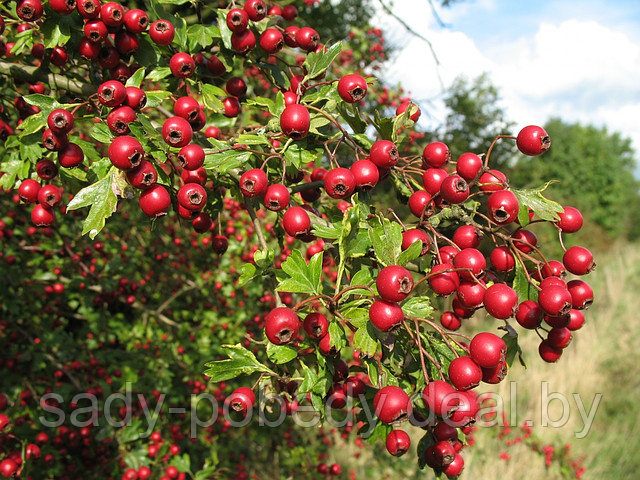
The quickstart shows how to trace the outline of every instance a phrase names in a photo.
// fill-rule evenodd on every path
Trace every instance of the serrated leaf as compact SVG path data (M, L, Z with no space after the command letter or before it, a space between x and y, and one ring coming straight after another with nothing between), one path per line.
M424 296L422 297L412 297L407 300L402 306L402 310L406 315L418 318L425 319L430 318L433 314L434 310L432 306L429 297Z
M373 124L382 139L389 140L393 139L393 124L394 122L392 118L387 118L381 117L379 111L375 109L374 115Z
M170 465L176 467L179 472L190 472L190 457L188 453L185 453L181 455L175 455L171 460Z
M42 129L44 124L46 126L46 116L48 116L48 112L45 117L45 110L37 113L26 118L18 127L21 131L19 135L24 136L29 135L38 131Z
M402 228L398 223L392 222L385 218L381 220L377 220L369 231L369 236L374 249L375 255L378 261L385 266L395 265L401 252L402 234Z
M510 329L510 331L502 337L506 344L507 348L507 352L505 358L508 367L511 368L512 365L516 357L517 356L521 365L525 368L527 368L525 363L522 357L522 350L518 342L518 336L514 329Z
M406 250L402 251L398 258L398 265L404 266L411 262L419 257L422 252L423 245L421 241L414 241Z
M243 374L247 375L258 372L276 375L273 371L258 361L254 354L239 344L234 345L223 345L221 348L229 358L224 360L212 361L205 364L208 369L204 373L209 377L211 382L218 382L231 379Z
M238 286L241 287L245 285L256 276L257 269L253 264L249 263L243 265L241 270L241 274L238 280Z
M110 144L113 138L113 135L107 125L103 123L96 123L93 127L90 134L92 138L99 142L107 145Z
M333 321L329 323L328 332L330 336L330 347L335 347L338 351L344 347L348 344L348 342L344 328L338 321Z
M147 99L146 107L156 107L162 103L166 99L171 96L171 92L166 91L162 90L151 90L145 92Z
M307 81L316 77L324 73L331 64L340 53L342 49L341 42L337 42L330 47L317 53L313 52L308 53L303 65L303 67L307 73L303 82Z
M279 283L276 290L293 293L308 293L317 295L322 293L321 283L322 263L323 252L319 252L312 257L308 264L298 250L294 250L289 256L286 261L282 263L281 268L277 273Z
M312 231L315 236L326 239L337 239L341 234L342 229L341 227L341 223L335 223L330 225L318 224L314 225Z
M171 71L169 67L157 67L148 74L146 78L150 81L155 82L163 79L171 75Z
M279 364L284 364L289 362L297 357L298 353L296 349L288 345L276 345L270 342L267 345L266 350L267 356L272 363Z
M364 326L357 329L354 335L353 344L355 349L361 352L363 356L373 357L379 349L379 343L375 329L371 322L367 322Z
M266 145L270 146L271 145L267 137L265 136L249 134L239 134L235 140L237 144L250 145Z
M56 101L54 97L46 95L40 94L31 94L23 97L24 100L31 105L37 106L43 110L50 111L56 108L60 107L60 104Z
M321 152L321 151L315 149L313 150L308 149L305 143L291 142L283 152L286 160L298 169L302 168L305 164L316 161Z
M203 166L207 172L214 171L221 175L226 173L233 169L240 167L246 164L251 156L251 153L246 151L229 149L231 150L218 151L212 153L210 152L206 153L205 161ZM227 150L229 147L227 144L226 146ZM213 139L209 139L210 142Z
M336 107L341 116L349 125L357 135L360 135L359 139L362 141L362 136L368 139L364 133L367 127L366 122L362 119L356 106L345 102L341 103L337 103ZM369 146L369 149L372 144Z
M341 313L345 319L352 325L357 328L364 328L369 321L369 310L366 308L349 308L345 305L341 311ZM364 301L361 302L364 303Z
M221 9L217 9L217 23L223 43L224 47L229 50L232 50L231 37L232 33L227 24L226 19L228 11Z
M214 26L209 26L201 24L194 24L189 26L186 33L190 52L197 49L198 45L202 48L199 49L206 49L212 45L216 33L219 33L219 29Z
M116 209L117 203L117 197L114 191L114 185L116 182L116 170L113 166L106 176L92 185L84 188L78 192L67 206L67 210L71 211L83 207L90 206L90 210L87 217L83 222L83 226L82 235L89 234L90 238L94 239L97 234L101 231L105 224L106 219L110 217Z
M202 85L202 95L203 101L206 107L216 112L221 112L224 108L222 101L216 96L220 94L220 88L213 85L207 84Z
M524 268L519 260L515 259L515 273L512 287L518 295L520 301L529 300L537 301L538 297L538 291L528 280Z
M512 191L517 197L520 207L524 206L530 208L539 219L550 221L557 221L559 218L558 213L562 213L564 210L562 206L556 202L543 197L542 192L546 190L550 184L555 183L555 181L550 181L540 187L532 189L512 189Z
M399 131L404 127L410 127L414 125L413 119L411 121L410 115L416 111L418 107L413 105L399 115L397 115L393 121L392 141L397 143L398 139Z
M135 87L139 88L142 83L143 79L144 81L146 69L143 67L141 67L130 77L127 80L125 86L128 87Z

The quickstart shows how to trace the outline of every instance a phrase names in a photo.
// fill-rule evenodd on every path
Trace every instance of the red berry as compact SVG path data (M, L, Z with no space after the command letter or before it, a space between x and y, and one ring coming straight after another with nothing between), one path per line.
M74 143L68 143L65 147L58 152L58 162L62 167L67 168L73 168L77 167L83 163L84 159L84 154L80 146Z
M385 442L387 450L390 454L394 456L399 457L405 454L409 449L411 445L410 437L405 431L401 430L393 430L388 434Z
M483 166L483 162L481 158L476 154L467 152L461 155L458 159L456 163L456 170L459 175L467 181L470 182L475 179L478 175Z
M539 327L542 321L544 314L544 312L537 302L530 300L525 300L519 305L516 317L517 322L523 327L529 329L534 329Z
M143 160L138 167L127 171L127 178L130 184L135 188L146 190L154 186L157 181L157 172L153 164L149 161Z
M167 119L164 123L162 129L162 135L166 143L171 146L178 148L186 146L191 142L193 134L193 130L188 121L181 117L175 116Z
M328 195L333 198L345 198L352 194L355 188L355 178L352 172L348 169L340 167L328 171L324 178L324 183L325 189Z
M165 187L161 185L156 185L151 188L143 192L140 197L139 202L141 208L146 215L150 217L158 217L166 214L171 204L171 198Z
M458 399L455 393L457 391L448 383L441 380L436 380L429 383L424 389L422 393L422 398L426 406L435 414L443 417L447 417L451 411L457 407L458 403Z
M173 55L170 60L169 66L172 73L175 77L180 78L185 78L190 77L194 73L195 67L195 62L192 57L192 56L187 53L183 52L178 52Z
M354 177L356 187L362 190L367 190L373 188L378 182L380 174L376 165L368 159L363 159L355 162L351 165L350 169Z
M458 272L446 270L454 270L455 267L451 264L447 263L443 263L434 266L431 270L428 281L432 290L439 295L446 296L456 291L460 283Z
M272 310L265 319L265 332L267 337L271 343L278 345L289 343L297 335L300 322L298 317L294 311L286 307L279 307Z
M409 208L413 215L419 218L425 218L430 216L433 214L435 207L430 194L423 190L417 190L410 196L408 204Z
M136 114L132 108L128 106L121 106L113 109L107 116L107 125L112 132L117 135L121 135L130 133L129 124L137 120Z
M444 180L448 175L446 171L442 169L436 168L428 168L423 174L422 181L423 179L423 185L425 189L429 194L433 196L440 192L441 185Z
M248 29L249 17L245 9L235 8L229 11L226 17L226 23L229 29L233 32L243 32Z
M305 331L310 338L316 339L320 339L325 336L328 332L328 323L327 318L323 315L316 312L312 312L306 316L303 322L303 327Z
M236 52L243 54L247 53L255 48L256 43L256 39L254 33L250 30L246 30L242 32L236 32L232 33L231 37L231 41L232 47Z
M239 182L241 191L244 196L251 198L261 196L266 192L268 185L268 179L266 173L261 169L256 168L249 170L242 175Z
M53 208L59 205L61 201L62 197L61 191L57 186L53 185L46 185L39 189L38 196L38 202L44 206L48 206L49 208Z
M487 206L488 206L489 216L492 221L500 225L503 225L514 222L517 218L519 207L518 201L514 193L505 189L491 194L488 199Z
M184 185L178 190L177 197L178 203L184 208L192 211L201 210L206 205L207 199L207 194L203 186L197 183L189 183Z
M469 354L474 361L481 367L486 368L494 367L504 360L507 350L507 346L503 339L496 335L488 332L482 332L475 335L472 340L469 347Z
M550 316L563 316L569 313L572 306L572 299L571 295L567 289L560 286L550 285L541 289L539 293L538 302L542 309Z
M472 281L482 275L486 266L486 260L482 252L474 248L466 248L457 253L454 259L453 264L456 269L467 269L457 272L461 279Z
M310 225L310 219L306 210L301 207L295 206L289 208L284 214L282 220L282 226L287 234L293 237L300 237L309 233Z
M108 107L116 107L121 105L126 100L126 88L121 82L114 80L109 80L100 85L97 92L99 101L104 105Z
M357 74L349 74L344 76L339 80L337 88L340 96L346 103L356 103L362 100L368 92L368 86L365 79L361 76Z
M251 20L256 22L261 20L267 16L268 10L266 5L263 0L247 0L244 5L244 8L248 15Z
M175 27L167 20L161 19L153 22L150 27L149 31L149 35L154 43L158 45L168 45L172 43L175 36Z
M124 11L123 6L116 2L109 2L102 5L100 12L100 18L107 26L112 27L118 27L123 23L124 19Z
M530 156L536 156L541 154L548 150L551 144L550 138L546 131L541 127L531 125L524 128L518 133L516 143L519 150L524 154Z
M539 346L539 355L545 362L552 363L556 362L562 354L563 350L560 348L553 347L548 340L543 340Z
M459 390L468 390L477 387L482 379L482 371L476 362L470 356L462 356L454 359L450 364L448 372L449 377L454 387Z
M195 170L199 168L203 165L205 158L205 154L204 149L200 146L196 144L190 144L181 148L179 152L177 157L178 161L183 168L187 170Z
M484 300L483 302L487 313L498 319L507 319L515 314L518 304L518 295L512 288L505 284L497 283L492 285L485 291Z
M411 412L411 402L409 396L400 387L389 385L379 390L374 397L373 405L375 415L384 423L394 423L399 422L406 418Z
M390 302L399 302L405 299L413 290L413 279L409 271L404 267L397 265L392 265L384 268L380 271L376 279L376 286L379 294L383 300Z
M55 219L54 211L40 204L36 204L33 208L31 212L31 220L35 226L44 227L50 226L54 223Z
M374 164L380 168L390 168L397 164L399 154L396 146L393 142L386 140L380 140L375 142L371 148L369 158Z
M312 28L308 27L301 27L296 33L295 39L298 46L304 50L308 52L313 51L318 47L320 38L318 32Z
M469 185L463 178L458 175L448 175L443 181L440 188L440 195L443 200L450 204L458 204L463 202L469 197Z
M401 308L395 303L382 300L376 300L371 306L369 310L369 317L372 324L379 330L384 332L393 330L395 328L404 320L404 314Z
M565 233L574 233L580 230L583 224L583 219L582 215L578 209L571 207L564 207L564 211L558 214L560 219L555 224Z
M283 132L287 137L297 140L306 137L310 126L310 116L307 108L299 104L293 104L286 107L280 117L280 125Z
M425 147L422 154L423 161L426 168L440 168L447 164L447 163L451 158L451 154L447 145L441 142L432 142Z
M563 254L563 264L570 273L577 275L585 275L592 271L596 266L591 252L586 248L579 246L572 246Z
M268 186L264 195L263 203L268 210L275 211L281 211L289 206L290 196L289 190L282 184L273 184Z
M419 107L410 101L406 101L398 105L396 109L396 116L400 115L408 110L413 111L409 117L413 122L417 122L421 114Z
M74 118L73 114L63 109L54 109L49 115L47 119L47 124L50 130L56 134L62 135L66 134L73 128L74 122Z
M18 193L20 200L26 203L35 203L38 198L38 194L41 188L41 184L36 180L30 179L23 180L18 189Z
M424 255L429 252L430 244L430 240L428 235L422 230L417 229L413 228L403 232L402 237L402 243L401 247L403 251L408 249L413 243L418 242L422 243L422 249L420 255Z
M284 46L284 38L282 33L278 30L274 28L267 28L261 35L259 41L260 46L266 53L270 54L274 54L280 51Z
M136 168L144 160L144 154L142 146L138 140L133 137L124 135L113 139L108 149L108 156L113 165L122 170L130 170Z
M125 13L124 18L124 24L126 28L130 33L135 34L141 33L147 30L149 26L149 19L147 13L140 9L130 9Z
M567 283L567 288L571 296L573 308L579 310L589 308L593 302L593 291L587 283L581 280L572 280Z
M508 185L506 177L503 173L497 170L489 170L481 175L478 184L481 191L486 192L494 192L504 190Z

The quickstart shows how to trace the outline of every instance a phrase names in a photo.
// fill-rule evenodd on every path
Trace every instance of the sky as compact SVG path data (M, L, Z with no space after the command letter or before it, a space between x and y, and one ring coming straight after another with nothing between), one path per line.
M518 128L532 124L543 124L551 116L605 127L631 138L640 158L640 0L579 1L557 0L464 0L449 8L437 7L437 12L446 26L439 25L427 0L394 0L392 10L415 30L431 41L441 63L437 65L426 43L410 33L393 17L380 13L378 19L389 43L398 49L392 61L388 63L384 75L387 82L402 84L424 113L420 121L429 128L443 121L442 84L446 87L461 73L471 78L488 71L492 83L498 87L507 116Z

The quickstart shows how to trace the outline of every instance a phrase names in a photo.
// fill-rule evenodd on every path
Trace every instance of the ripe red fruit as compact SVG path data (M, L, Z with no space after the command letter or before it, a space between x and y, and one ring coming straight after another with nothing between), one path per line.
M122 30L115 34L115 46L119 53L125 55L131 54L137 51L140 45L138 37L134 34L124 30ZM126 68L126 76L130 76L130 72Z
M165 187L161 185L156 185L151 188L143 192L140 197L139 202L141 208L146 215L150 217L158 217L166 214L171 204L171 198Z
M121 82L114 80L109 80L100 85L97 92L99 101L105 106L110 107L116 107L121 105L126 100L126 88Z
M497 170L489 170L481 175L478 184L481 191L486 192L494 192L498 191L503 190L508 186L507 180L505 174Z
M138 167L127 171L127 178L130 184L135 188L146 190L155 185L157 181L157 172L153 164L149 161L143 160Z
M434 266L431 270L428 281L432 290L439 295L446 296L456 291L459 286L460 282L458 273L454 271L445 271L448 270L453 270L455 267L451 264L447 263L443 263Z
M115 134L120 135L130 133L129 124L135 121L137 118L136 114L132 108L128 106L121 106L113 109L107 116L107 124L110 130Z
M417 122L421 114L419 107L415 104L409 101L405 101L397 106L396 111L396 117L408 110L414 110L409 117L413 122Z
M470 343L469 350L469 354L474 361L481 367L486 368L494 367L504 360L507 350L507 346L503 339L496 335L488 332L482 332L475 335Z
M422 393L422 398L426 406L437 415L444 417L447 417L457 406L459 401L456 395L456 390L448 383L442 380L436 380L429 383L424 389Z
M363 159L355 162L351 165L350 169L354 177L356 187L363 190L367 190L373 188L377 183L379 179L379 171L374 163L367 159Z
M440 321L443 327L449 330L453 331L458 330L461 326L461 322L459 317L453 312L447 311L448 312L443 312L440 318Z
M243 32L248 29L249 16L245 9L235 8L229 11L226 17L226 23L229 29L233 32Z
M371 146L369 159L378 167L384 169L392 167L396 165L399 158L398 150L396 146L393 142L386 140L378 140Z
M108 156L113 165L122 170L130 170L137 167L141 163L144 158L144 154L142 146L138 140L133 137L124 135L113 139L108 149Z
M494 367L482 368L483 376L482 381L489 384L498 384L506 377L508 369L506 361L503 361Z
M60 204L62 197L61 191L57 186L53 185L45 185L39 190L37 199L39 203L50 208L54 208Z
M425 168L440 168L447 164L447 163L451 158L451 154L447 145L441 142L431 142L423 150L422 156Z
M58 173L58 169L54 162L47 159L43 159L38 162L36 166L36 172L39 177L44 180L48 180L52 179L56 177Z
M109 2L102 5L100 12L100 18L107 26L112 27L116 27L120 26L123 22L124 18L124 11L123 6L116 2Z
M453 241L460 249L471 248L477 248L480 244L482 237L482 232L478 229L472 225L462 225L455 230L453 237Z
M264 31L260 37L259 42L260 47L267 53L274 54L280 51L284 46L284 38L282 33L278 30L274 28L269 28Z
M194 73L195 69L195 62L192 57L192 56L187 53L183 52L178 52L173 55L170 60L169 66L172 73L175 77L180 78L185 78L190 77Z
M448 174L444 169L434 168L430 168L424 171L422 178L424 189L432 196L440 192L441 185L445 178L447 178Z
M500 190L490 195L487 203L490 219L499 225L503 225L514 222L517 218L519 207L518 200L513 192L506 190Z
M247 90L247 84L242 78L238 77L231 77L227 82L225 87L228 94L237 97L242 97L246 94Z
M162 129L162 135L165 142L170 146L178 148L186 146L191 142L193 134L193 130L188 121L181 117L175 116L167 119L164 123Z
M411 402L407 393L399 387L391 385L379 389L374 398L373 405L375 415L384 423L394 423L402 421L411 413Z
M50 226L54 223L55 219L54 211L40 204L36 204L31 212L31 219L34 225L39 227L43 227Z
M580 329L584 325L585 321L584 314L580 311L576 309L572 309L569 314L570 320L566 326L569 330L574 331Z
M167 20L160 19L153 22L150 27L149 34L153 42L159 45L168 45L172 43L175 36L175 29L173 25Z
M357 74L349 74L342 77L341 78L338 83L337 89L340 96L346 103L356 103L363 99L367 93L368 89L368 86L365 79L361 76Z
M444 468L443 473L449 477L455 477L459 476L462 472L464 468L464 461L461 455L456 453L452 461Z
M443 181L440 188L440 195L443 200L450 204L458 204L463 202L469 197L469 185L463 178L458 175L448 175Z
M289 189L282 184L273 184L268 186L264 194L263 203L268 210L275 211L280 211L284 209L289 205L290 197Z
M65 148L68 144L68 137L65 135L58 135L53 132L49 129L45 129L42 136L42 141L43 145L47 150L54 151L59 151Z
M74 168L80 165L84 160L84 154L80 146L74 143L68 143L65 147L58 152L58 162L62 167L67 168Z
M586 248L579 246L573 246L566 250L563 256L563 263L568 271L576 275L585 275L592 271L596 266L591 252Z
M476 362L470 356L462 356L453 360L450 364L448 372L448 375L454 387L459 390L468 390L477 387L482 379L482 371Z
M294 311L286 307L279 307L274 309L266 316L265 323L265 332L268 339L274 344L279 345L288 343L297 335L300 322L298 317Z
M477 397L474 392L468 391L456 391L453 398L457 399L457 407L454 412L450 416L450 420L454 426L458 426L463 427L475 421L475 417L478 412L479 408L477 401Z
M405 431L401 430L393 430L388 434L385 442L387 450L390 454L394 456L399 457L405 454L409 449L411 445L410 437Z
M247 13L252 21L259 21L266 17L268 10L266 5L263 0L247 0L244 5L244 8Z
M403 251L408 249L413 243L418 242L422 243L422 249L420 255L424 255L429 252L430 244L430 240L427 234L422 230L417 229L413 228L403 232L402 237L402 243L401 247Z
M73 128L74 122L74 115L66 110L62 109L54 109L49 115L47 119L47 124L50 130L56 134L62 135L66 134Z
M529 329L534 329L540 326L544 313L544 312L537 302L530 300L525 300L519 305L516 317L517 322L523 327Z
M187 170L195 170L199 168L203 165L205 158L205 154L204 149L200 146L196 144L190 144L183 147L179 152L177 157L178 161L183 168Z
M203 186L197 183L189 183L184 185L178 190L177 197L178 203L184 208L192 211L201 210L206 205L207 199L207 193Z
M537 246L537 238L535 234L531 231L526 229L519 229L514 232L511 236L511 238L514 239L513 246L524 253L532 252L533 248Z
M413 290L413 279L409 271L404 267L397 265L392 265L384 268L379 272L376 281L376 286L379 294L383 300L390 302L399 302L405 299Z
M369 318L371 322L378 330L386 332L392 330L402 323L404 318L404 314L400 306L395 303L382 300L376 300L371 306L369 310Z
M457 297L464 307L470 308L474 309L480 307L483 301L485 288L484 282L479 282L463 280L457 290L458 294Z
M560 219L555 224L561 229L563 233L574 233L580 230L583 224L583 219L582 215L579 210L573 207L564 207L564 212L558 214Z
M145 106L147 101L146 95L143 90L137 87L129 86L125 87L126 93L125 104L131 108L135 111L139 110Z
M536 156L541 154L548 150L551 145L550 137L542 127L530 125L530 126L525 127L518 133L516 143L519 150L524 154L530 156Z
M552 328L547 337L547 341L551 347L564 349L568 346L572 339L571 329L566 328Z
M572 306L572 299L571 295L567 289L561 286L549 285L551 286L546 286L540 290L538 300L540 306L549 316L563 316L569 313Z
M499 283L495 283L485 290L484 298L483 302L487 313L498 319L506 319L514 315L517 309L518 303L518 295L512 288L505 284Z
M328 195L333 198L345 198L352 194L355 189L355 178L352 172L346 168L339 167L328 171L324 178L324 186Z
M99 46L100 43L104 42L108 35L108 29L106 25L101 20L93 19L86 22L83 28L84 37L91 42ZM94 55L93 51L91 52L87 52L91 57Z
M567 283L567 288L571 296L573 308L579 310L589 308L593 302L593 291L587 283L581 280L572 280Z
M9 458L5 458L0 464L0 473L5 477L10 477L14 475L18 471L19 467L18 463L13 460Z
M85 19L90 19L99 17L101 5L100 0L77 0L77 9L81 16Z
M80 56L86 60L91 61L97 60L99 56L101 48L99 44L93 42L86 38L81 38L78 47L78 52Z
M135 34L141 33L147 30L149 23L149 19L147 13L140 9L130 9L125 13L124 18L124 24L126 28L130 33Z
M280 117L280 125L283 132L286 136L295 140L304 138L308 133L310 125L310 116L307 108L299 104L293 104L286 107Z
M557 348L551 345L548 340L543 340L539 346L539 355L545 362L552 363L556 362L561 356L563 351L561 348Z
M224 106L224 110L223 114L228 118L233 118L238 116L241 108L238 99L232 96L231 97L227 97L222 100L223 106Z
M486 267L486 260L482 252L474 248L466 248L457 253L454 259L453 264L456 269L467 269L470 271L459 271L458 274L460 278L470 281L473 281L481 275Z
M301 207L295 206L289 208L284 214L282 220L282 226L287 234L293 237L299 237L308 234L311 225L309 216L306 210Z
M38 20L42 16L43 12L43 6L41 0L20 0L16 6L16 13L19 18L24 21L29 22L34 22Z
M249 29L242 32L236 32L232 33L231 40L232 48L237 52L243 54L247 53L255 48L256 42L255 36L253 32Z
M461 155L456 162L456 170L458 174L468 182L470 182L477 177L483 165L482 159L478 155L468 152Z
M267 189L268 185L268 179L266 173L261 169L255 168L243 173L239 181L240 188L243 195L250 198L257 197L263 195Z
M566 269L562 263L555 260L552 260L542 266L542 277L544 278L553 277L557 277L562 278L566 276Z
M430 216L434 213L435 206L429 193L423 190L416 190L409 198L408 205L410 210L412 214L419 218L425 218Z
M328 323L327 318L323 315L316 312L312 312L306 316L303 322L303 327L305 331L310 338L316 339L320 339L325 336L328 332Z
M249 387L238 387L225 399L225 404L235 411L245 416L249 410L252 409L256 402L256 398L254 393Z
M227 250L228 246L228 238L223 235L217 235L212 238L212 248L215 252L219 254L223 254Z
M20 200L26 203L35 203L38 198L38 194L41 188L41 184L36 180L30 179L23 180L18 189L18 193Z
M317 31L310 27L301 27L296 33L295 39L298 46L299 47L308 52L313 51L318 47L320 38Z

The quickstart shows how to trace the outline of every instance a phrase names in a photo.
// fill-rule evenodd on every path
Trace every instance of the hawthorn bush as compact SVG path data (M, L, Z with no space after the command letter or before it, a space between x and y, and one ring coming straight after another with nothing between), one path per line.
M24 0L2 3L2 154L2 274L6 281L1 293L0 475L28 478L305 478L343 475L348 467L325 461L338 433L362 447L364 438L399 457L411 450L418 466L454 478L464 470L463 454L484 400L473 391L481 383L498 384L519 355L518 332L540 336L539 356L555 363L584 322L583 310L593 302L593 292L583 279L563 280L567 272L582 277L595 267L591 252L577 245L566 250L561 261L546 258L534 232L537 224L553 223L561 238L582 228L581 212L544 198L545 187L517 190L490 162L496 142L514 142L521 153L537 157L550 147L549 135L537 125L499 136L481 152L450 152L447 145L414 129L421 111L409 100L379 84L373 73L387 55L381 31L361 26L350 33L350 44L321 37L312 24L298 22L295 4L249 0L243 5L164 0L137 5L93 0ZM494 332L461 333L461 324L484 311L496 319Z

